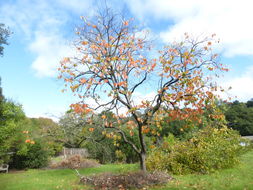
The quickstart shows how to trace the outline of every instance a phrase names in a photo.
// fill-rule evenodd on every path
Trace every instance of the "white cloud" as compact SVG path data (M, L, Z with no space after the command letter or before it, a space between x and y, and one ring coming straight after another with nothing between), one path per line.
M179 20L183 17L194 14L195 13L198 6L197 2L201 3L201 1L195 0L186 0L188 1L180 0L176 1L170 0L155 0L157 1L149 0L129 0L125 2L129 5L129 6L132 11L138 18L143 19L146 17L154 17L158 19L168 19Z
M33 40L34 35L36 31L40 31L42 30L50 32L52 31L56 31L55 28L57 28L67 21L67 16L62 10L56 9L47 1L42 1L22 0L18 0L13 3L7 2L1 4L0 11L0 17L2 22L9 26L14 33L19 35L23 37L26 41L24 42L29 42L29 40Z
M221 87L222 86L226 88L232 87L232 89L227 92L229 96L235 97L232 99L237 99L244 102L250 100L252 97L253 99L253 66L250 66L241 76L233 77L228 77L224 78L224 82L221 83Z
M78 23L80 14L90 15L94 13L90 7L92 1L83 1L73 0L69 1L65 0L58 0L54 1L48 0L43 1L23 0L18 0L13 3L6 2L1 5L0 10L0 19L13 30L15 34L22 36L23 40L21 43L25 43L26 47L36 56L31 66L37 76L42 77L52 77L56 76L57 68L62 57L67 56L71 53L67 39L68 33L73 32L75 25L72 23ZM73 21L74 15L76 16L76 20Z
M56 0L56 1L58 4L59 5L63 8L71 11L75 13L80 14L79 16L80 16L85 13L85 16L89 16L93 15L93 9L91 9L92 3L92 1L82 0L83 1L77 0Z
M48 76L52 77L56 76L57 67L59 67L59 63L61 59L65 56L69 56L73 51L67 42L61 36L57 36L54 34L49 35L47 34L41 33L37 33L35 39L29 46L30 51L38 55L32 64L32 67L36 73L37 76L42 77Z
M161 37L165 42L172 41L186 32L197 35L202 34L209 34L216 33L221 39L223 52L225 56L248 55L253 55L253 26L250 24L253 17L253 10L252 12L253 2L250 0L225 0L221 1L217 0L180 0L176 1L172 0L129 0L126 1L133 13L135 15L141 19L150 18L154 18L173 21L173 25L168 26L167 31L161 32Z

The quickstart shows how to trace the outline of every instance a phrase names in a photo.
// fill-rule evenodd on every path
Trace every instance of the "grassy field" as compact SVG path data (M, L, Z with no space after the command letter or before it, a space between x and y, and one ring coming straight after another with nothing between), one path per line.
M175 180L171 182L167 185L162 187L155 187L151 189L156 190L179 189L215 190L227 189L238 190L253 190L253 151L251 151L241 157L242 163L236 167L232 169L228 169L219 171L215 173L208 175L194 175L174 176ZM72 170L65 169L63 170L30 170L22 172L18 172L6 174L0 174L0 190L58 190L56 189L65 190L70 190L93 189L86 186L78 185L78 179L75 172ZM81 175L90 175L104 172L121 173L129 171L133 171L138 169L138 165L128 165L126 164L122 165L113 164L111 165L104 165L97 168L93 168L80 170Z

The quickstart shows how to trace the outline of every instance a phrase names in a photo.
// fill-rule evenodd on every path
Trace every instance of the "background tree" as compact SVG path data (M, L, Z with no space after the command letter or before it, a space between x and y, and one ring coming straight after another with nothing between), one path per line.
M22 125L25 119L25 115L20 105L17 104L11 101L5 100L1 103L1 107L0 128L0 162L8 162L10 159L13 153L16 153L17 151L22 149L25 144L25 137L22 132L24 129Z
M61 150L58 144L53 141L51 137L42 137L45 133L43 129L44 128L48 127L48 121L52 121L49 119L45 119L43 118L42 122L34 122L34 120L42 120L40 119L30 119L26 117L21 105L14 102L10 100L4 99L1 104L0 127L0 163L8 163L12 167L21 169L22 168L32 168L46 165L48 157L53 155Z
M0 23L0 56L3 56L3 52L4 48L3 45L8 45L7 39L11 33L10 31L4 24Z
M39 141L43 144L43 148L47 151L49 155L53 156L57 155L61 152L63 147L63 142L59 140L62 139L63 135L62 131L60 130L60 126L50 118L45 118L39 117L41 118L29 118L27 124L25 125L29 126L29 129L33 138L37 141Z
M2 120L3 116L3 109L4 97L2 92L1 81L1 77L0 80L0 120Z
M246 105L249 109L249 107L253 107L253 98L251 98L251 99L247 101Z
M165 115L170 117L170 121L177 120L194 120L201 122L200 116L206 107L214 105L213 101L215 97L213 93L218 87L207 74L215 71L227 70L221 64L217 62L217 55L212 53L211 46L215 41L210 38L199 39L191 38L186 34L184 40L167 45L162 50L158 51L159 55L158 58L152 58L149 54L152 47L147 39L147 35L133 25L132 20L127 20L119 15L113 13L111 9L107 9L99 12L95 19L89 20L83 17L83 26L78 29L79 38L75 43L76 49L78 53L76 57L68 58L64 58L59 69L61 73L59 78L63 78L74 94L80 97L80 102L71 105L73 110L81 115L90 114L89 122L94 124L93 115L100 110L111 111L115 121L106 117L106 115L102 115L104 130L113 129L115 135L119 134L121 139L131 147L139 157L141 169L146 170L145 160L147 151L147 148L144 136L149 133L153 135L159 135L159 131L150 129L151 124L155 124L156 129L161 129L160 121ZM152 91L155 95L147 99L144 98L140 101L136 101L137 94L141 92L143 88L151 86L152 84ZM134 142L127 138L126 131L122 128L126 128L131 137L137 130L138 138L138 143ZM124 119L127 117L131 118L131 121Z
M63 143L65 147L76 148L87 148L89 155L91 158L99 160L100 163L110 163L116 161L117 158L115 154L116 148L114 145L113 139L107 138L103 132L103 127L98 128L102 125L103 121L100 115L106 114L109 118L111 114L108 112L99 114L93 118L94 122L96 120L97 129L94 132L94 125L87 122L88 117L82 117L74 112L68 110L65 115L61 117L59 123L60 129L62 133L62 137L57 139L59 141Z
M248 103L244 103L237 101L232 102L234 103L228 104L227 105L227 109L225 113L226 119L228 123L228 126L233 129L239 131L239 132L242 136L253 135L253 107L251 107L251 101L246 102Z
M59 122L59 126L62 134L60 140L61 141L65 144L63 145L70 148L81 148L82 145L86 139L88 134L87 134L89 128L84 125L88 125L86 123L86 119L80 117L80 115L73 113L75 112L68 111L60 118Z
M8 45L7 39L9 36L11 32L10 31L8 28L6 28L4 24L0 23L0 56L3 56L3 52L4 48L3 45ZM4 100L4 98L1 85L1 77L0 79L0 118L3 118L1 117L2 115L2 107Z

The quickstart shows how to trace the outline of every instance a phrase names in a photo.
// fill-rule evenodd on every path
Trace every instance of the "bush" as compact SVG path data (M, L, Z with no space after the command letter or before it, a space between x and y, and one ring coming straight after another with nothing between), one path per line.
M55 169L65 169L67 168L72 169L87 168L96 167L100 165L97 161L83 158L79 155L76 155L72 156L59 162L51 164L50 167L50 168Z
M81 177L80 183L85 184L93 185L96 189L103 189L105 190L118 189L122 190L127 189L137 188L139 189L147 186L154 185L158 185L167 183L168 181L172 179L172 177L165 173L161 172L146 173L139 171L140 172L135 172L126 174L122 174L114 175L109 173L105 173L100 175L88 177L85 176Z
M231 129L224 127L220 129L208 127L206 127L195 134L192 138L187 141L182 142L178 141L174 141L174 144L170 144L166 142L163 143L162 147L155 149L150 155L147 159L147 168L152 171L157 170L170 172L174 174L201 173L203 174L212 172L218 169L228 168L233 166L239 162L238 157L239 155L245 148L240 145L243 140L237 132Z
M48 152L44 149L39 141L35 141L37 142L34 144L27 144L26 150L22 152L15 154L12 161L11 166L18 169L31 168L39 168L47 166L48 162L49 156Z

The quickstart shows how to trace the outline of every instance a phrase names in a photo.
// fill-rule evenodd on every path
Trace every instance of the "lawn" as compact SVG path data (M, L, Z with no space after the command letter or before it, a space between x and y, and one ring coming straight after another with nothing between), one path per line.
M0 190L56 190L58 189L63 190L73 190L90 189L82 185L78 185L79 178L77 176L75 170L65 169L61 170L30 170L23 172L12 173L6 174L0 174ZM85 175L90 175L105 172L119 173L123 172L136 170L138 169L137 165L131 164L111 164L107 165L103 165L97 168L93 168L83 169L79 170L80 174Z
M154 190L179 189L186 189L211 190L218 189L249 190L253 189L253 151L251 151L241 157L242 163L234 168L230 169L222 170L212 174L208 175L194 175L174 176L175 180L171 182L165 186L161 187L151 188ZM66 169L62 170L30 170L22 172L11 173L7 174L0 174L0 189L3 190L58 190L56 189L65 190L70 190L93 189L86 186L78 185L78 179L76 175L75 171ZM83 175L90 175L98 173L107 172L120 173L124 172L137 170L138 166L133 164L129 165L125 164L113 164L109 165L103 165L97 168L83 169L79 171Z

